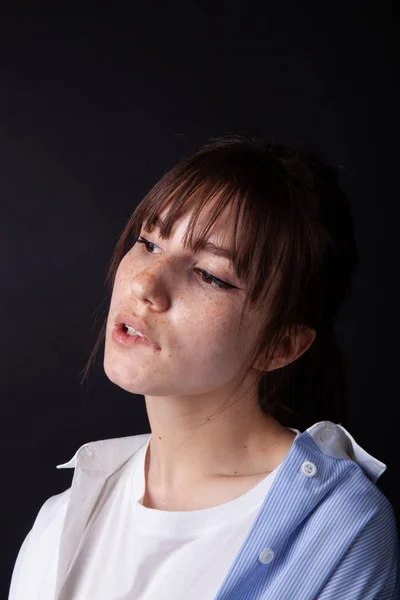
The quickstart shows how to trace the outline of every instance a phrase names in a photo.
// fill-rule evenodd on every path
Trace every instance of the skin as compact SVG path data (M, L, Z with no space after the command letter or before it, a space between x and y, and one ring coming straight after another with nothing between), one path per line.
M107 321L104 360L104 370L110 380L128 392L144 395L152 435L145 461L146 492L143 502L145 506L167 510L191 510L213 506L245 493L283 461L296 436L258 408L256 370L252 371L245 384L245 393L229 408L215 416L224 399L235 400L230 391L237 380L239 369L252 346L259 315L254 312L247 314L240 338L240 347L235 346L235 335L246 291L244 283L237 278L227 259L202 251L196 256L183 248L182 239L191 215L190 204L174 225L170 238L162 241L156 228L150 233L142 230L140 235L155 246L136 243L123 258L117 271ZM146 322L160 350L137 345L129 349L121 348L111 337L116 315L121 310L130 312ZM294 340L286 338L271 368L279 368L301 355L312 343L316 333L305 328ZM208 239L218 245L228 247L233 232L229 213L223 212ZM199 268L236 287L228 290L220 289L199 273Z

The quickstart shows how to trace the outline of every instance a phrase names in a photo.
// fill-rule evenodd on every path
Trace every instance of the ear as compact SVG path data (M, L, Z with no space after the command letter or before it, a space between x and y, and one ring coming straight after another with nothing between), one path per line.
M316 337L316 330L304 326L299 326L293 330L292 337L288 334L283 337L276 351L273 359L268 368L263 368L263 360L259 359L254 367L255 369L265 371L272 371L282 368L298 359L303 353L307 351L314 341Z

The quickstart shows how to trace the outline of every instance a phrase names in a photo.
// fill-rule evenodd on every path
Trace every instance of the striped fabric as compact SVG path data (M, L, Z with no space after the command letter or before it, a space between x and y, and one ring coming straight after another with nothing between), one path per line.
M321 430L317 424L296 439L296 451L288 455L275 482L215 600L312 600L398 600L400 571L398 534L393 509L389 501L354 460L326 456L314 441ZM316 465L315 476L305 477L301 467L306 462ZM274 557L264 565L262 559L266 552ZM368 455L370 464L373 468L375 459ZM370 477L376 478L371 470ZM336 425L334 432L340 431Z

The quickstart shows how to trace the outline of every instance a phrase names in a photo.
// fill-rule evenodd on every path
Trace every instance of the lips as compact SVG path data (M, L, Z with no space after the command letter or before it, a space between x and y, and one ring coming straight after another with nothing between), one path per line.
M129 313L122 312L117 315L115 322L117 327L122 328L125 324L130 326L139 332L151 343L157 348L160 348L157 343L154 339L152 334L150 330L146 324L143 320Z

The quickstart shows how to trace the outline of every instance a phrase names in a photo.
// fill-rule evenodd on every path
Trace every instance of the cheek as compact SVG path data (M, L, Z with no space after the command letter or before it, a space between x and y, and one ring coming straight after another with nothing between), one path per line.
M128 279L128 277L132 277L133 273L133 267L132 263L133 263L132 259L129 260L129 254L126 254L122 259L117 269L115 279L115 283L119 283Z
M173 337L172 342L175 347L180 345L184 352L190 347L192 356L196 352L204 358L208 355L213 356L232 355L235 351L235 336L238 320L236 313L227 302L208 302L204 299L198 297L196 302L176 307L177 320L172 328Z
M110 302L110 308L114 307L117 303L122 294L122 284L117 275L115 278L112 291Z
M127 255L121 260L116 273L113 286L112 295L112 299L118 297L122 294L129 293L130 289L130 283L133 279L134 275L132 268L128 269Z

